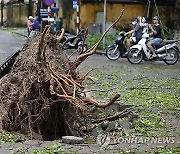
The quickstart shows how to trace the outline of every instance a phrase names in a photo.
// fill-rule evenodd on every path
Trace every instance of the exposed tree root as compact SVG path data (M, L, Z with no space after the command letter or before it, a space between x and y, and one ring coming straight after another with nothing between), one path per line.
M98 107L103 108L107 107L113 104L120 96L119 94L116 94L111 100L106 103L100 103L93 99L94 98L86 97L84 100L84 102L93 104L94 105Z
M31 139L37 139L50 140L57 139L64 135L83 135L78 129L81 125L87 127L87 119L89 117L92 106L96 106L99 108L105 108L113 104L121 96L117 93L112 99L105 103L98 102L91 97L86 97L85 90L84 81L89 72L81 76L75 69L89 56L96 52L97 47L105 35L110 29L115 24L119 21L123 14L123 9L121 14L108 30L104 33L100 40L90 49L84 53L80 52L76 59L72 61L61 51L57 50L56 47L63 37L64 33L64 28L59 38L50 33L50 27L46 26L42 34L36 37L28 44L26 44L26 48L17 58L10 73L0 80L0 113L2 120L0 118L0 132L2 132L1 126L8 131L19 131L30 136ZM124 112L104 118L98 118L98 122L105 120L110 120L115 119L125 114L125 110Z

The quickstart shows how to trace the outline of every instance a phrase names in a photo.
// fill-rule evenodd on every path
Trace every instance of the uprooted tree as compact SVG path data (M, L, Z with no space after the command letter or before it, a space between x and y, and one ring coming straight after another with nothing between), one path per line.
M96 106L100 108L104 108L114 103L121 95L117 94L112 99L105 103L98 102L91 97L87 97L86 95L84 83L86 75L83 76L78 73L77 68L88 56L94 54L99 44L110 28L120 20L124 10L122 10L121 14L113 24L106 31L98 42L91 48L85 52L77 55L75 59L71 60L69 58L64 52L56 49L57 45L63 37L64 29L58 37L50 33L50 29L47 25L42 33L37 36L30 42L26 44L26 46L17 58L9 74L8 74L0 80L0 115L2 119L2 125L4 130L11 131L18 131L25 134L29 134L31 139L33 138L37 139L51 140L56 139L64 135L74 135L78 136L82 135L79 127L87 125L86 118L89 117L93 119L97 122L100 122L104 120L110 120L118 117L128 112L125 110L109 117L101 117L97 114L90 113L89 111L92 106Z

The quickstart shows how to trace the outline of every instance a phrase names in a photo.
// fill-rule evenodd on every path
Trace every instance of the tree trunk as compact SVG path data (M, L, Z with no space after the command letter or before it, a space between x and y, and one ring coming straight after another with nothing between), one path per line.
M11 0L7 5L7 25L9 26L13 25L13 3L12 5Z
M180 10L180 0L176 0L175 11L175 17L176 15L175 20L175 30L180 31L180 12L179 14Z
M33 9L32 4L32 0L29 0L28 9L28 16L32 16L33 14L32 15L33 10L31 9Z
M1 26L3 26L3 11L4 5L4 1L2 0L1 3Z
M180 12L179 14L180 10L180 0L176 0L175 11L175 25L174 23L175 31L175 39L180 39Z

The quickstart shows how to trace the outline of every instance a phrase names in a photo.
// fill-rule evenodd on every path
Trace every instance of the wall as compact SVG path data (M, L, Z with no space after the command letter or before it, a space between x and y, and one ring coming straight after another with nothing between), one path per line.
M27 5L23 4L24 5L20 4L16 4L18 5L13 5L13 21L12 19L13 23L11 23L15 26L22 26L26 25L27 19L27 12L28 14L27 10L28 12Z
M144 7L146 6L140 5L122 4L116 4L108 3L107 6L107 22L111 22L115 21L120 14L122 9L125 9L124 14L121 20L120 21L116 26L120 28L124 28L128 24L131 19L140 15L142 16L144 12ZM81 4L81 26L84 27L88 27L89 23L97 21L96 20L96 16L97 12L103 12L104 8L104 6L102 3L100 4L91 3Z
M125 9L124 14L121 20L116 26L120 28L122 28L126 27L129 22L133 17L137 17L139 15L143 15L144 11L144 5L140 5L120 4L109 4L108 2L107 7L107 22L112 22L120 15L121 11L123 8ZM85 28L89 26L89 24L96 21L97 12L103 12L104 9L103 4L104 3L97 4L99 3L84 3L86 4L81 3L80 10L80 18L81 28ZM72 9L72 0L62 0L60 4L60 12L58 17L61 18L62 18L64 28L69 31L75 31L76 21L76 10Z
M10 26L26 26L27 21L28 17L27 19L28 11L28 5L26 4L14 4L8 3L8 4L4 9L4 16L8 17L7 18L7 24ZM34 11L36 7L34 2L33 7L33 15L35 15L35 12Z
M135 4L127 4L111 3L107 3L107 22L112 22L120 15L121 11L123 8L125 9L124 14L121 20L117 23L115 28L127 28L128 25L131 19L140 15L143 16L146 11L146 7L145 5ZM58 17L61 18L65 30L72 32L76 32L76 12L77 11L72 8L72 0L60 0L60 10L58 13ZM26 25L28 10L28 5L26 4L14 4L12 5L8 5L7 9L4 9L4 15L7 15L9 24L14 26L21 25ZM81 3L80 10L80 16L81 28L85 28L89 26L90 23L95 22L96 22L97 13L99 12L103 12L104 8L103 3ZM178 17L180 17L176 14L175 16L175 8L172 6L158 6L158 9L159 13L164 25L173 28L174 26L174 20L179 21ZM152 8L153 14L152 16L157 15L157 13L155 7ZM33 12L35 13L34 11L36 7L34 2L33 8ZM180 27L178 25L174 27ZM5 11L8 10L8 13ZM176 8L178 8L177 6L176 4Z
M6 9L6 6L4 6L4 8L3 8L3 16L5 17L7 15L7 9ZM0 6L0 25L1 25L1 6ZM0 4L1 5L1 4Z
M125 4L111 3L107 3L107 22L108 22L112 23L120 14L122 9L125 9L124 14L121 20L116 24L115 28L124 29L130 28L129 25L131 19L140 15L141 16L146 15L147 9L146 10L146 5L138 4ZM97 13L99 12L103 12L104 8L104 7L103 3L81 3L80 10L80 18L81 28L85 28L89 26L89 24L93 22L93 23L96 22ZM61 3L62 9L59 9L62 11L59 17L61 17L63 21L63 27L67 30L71 31L75 31L76 13L76 11L72 9L72 1L70 0L62 0ZM175 10L174 6L158 6L158 10L163 24L172 29L174 28L175 14ZM158 14L156 9L154 5L152 8L152 16L156 15ZM69 4L62 4L66 2Z

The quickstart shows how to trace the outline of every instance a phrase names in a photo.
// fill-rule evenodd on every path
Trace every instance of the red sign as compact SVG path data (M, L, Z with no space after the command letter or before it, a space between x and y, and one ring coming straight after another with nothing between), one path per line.
M43 4L48 7L50 7L54 2L54 0L43 0Z

